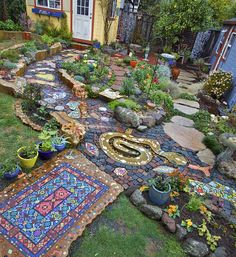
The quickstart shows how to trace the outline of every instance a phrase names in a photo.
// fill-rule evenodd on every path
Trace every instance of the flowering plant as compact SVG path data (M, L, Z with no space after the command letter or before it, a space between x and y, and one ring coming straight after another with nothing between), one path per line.
M200 209L200 213L205 216L208 222L210 222L212 217L212 213L202 204L199 208Z
M179 205L169 205L167 209L164 210L168 213L169 216L175 219L176 217L180 217L180 212L178 206Z
M185 219L187 220L182 220L181 225L182 227L186 227L186 228L188 232L192 232L193 229L198 227L197 226L197 225L194 224L191 219Z
M206 92L211 95L217 99L219 99L226 91L232 87L233 78L232 73L229 72L217 71L210 75L207 81L205 82L204 87L203 87Z

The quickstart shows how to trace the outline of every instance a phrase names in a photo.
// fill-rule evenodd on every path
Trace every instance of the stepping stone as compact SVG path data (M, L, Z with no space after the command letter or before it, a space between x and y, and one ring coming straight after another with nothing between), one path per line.
M165 133L169 136L176 142L181 146L188 149L195 151L200 151L206 149L206 146L202 143L203 137L204 139L204 134L200 132L194 128L190 128L186 127L173 123L168 123L164 125L164 129Z
M196 108L189 107L181 104L175 103L174 104L174 109L176 109L183 113L188 115L192 115L198 112L199 110Z
M193 120L180 116L173 116L171 120L172 122L182 126L189 127L193 127L194 125L194 124Z
M200 160L205 163L209 165L213 165L215 161L215 156L210 149L204 149L206 150L199 151L197 155Z
M37 78L43 79L48 81L52 81L51 82L55 80L55 76L52 74L47 74L39 73L35 75Z
M175 171L175 168L168 166L159 166L155 168L152 170L158 173L165 173L166 174L171 173Z
M175 99L174 102L175 103L190 107L199 109L200 107L199 103L198 102L185 99Z

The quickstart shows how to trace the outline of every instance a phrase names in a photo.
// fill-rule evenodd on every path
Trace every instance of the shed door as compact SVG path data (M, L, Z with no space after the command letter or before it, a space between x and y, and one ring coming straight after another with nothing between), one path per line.
M77 39L86 40L92 41L92 26L93 4L93 0L74 0L73 9L73 37Z

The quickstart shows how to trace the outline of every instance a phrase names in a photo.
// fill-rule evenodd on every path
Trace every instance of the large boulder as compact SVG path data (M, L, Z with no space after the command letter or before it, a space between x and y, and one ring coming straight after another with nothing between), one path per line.
M133 111L126 108L124 108L119 106L115 108L114 114L116 119L120 122L125 124L130 127L135 128L139 127L140 125L140 119L137 113Z
M130 198L131 202L136 206L141 206L147 203L146 199L143 196L142 192L138 189L136 189L132 194Z
M219 247L213 252L215 253L212 253L208 256L211 257L227 257L228 255L225 247Z
M162 209L157 206L146 204L145 204L141 206L140 209L146 216L152 219L156 220L160 220L162 216Z
M198 241L191 238L189 238L184 242L183 247L186 253L193 257L203 257L208 255L209 254L209 250L206 244Z

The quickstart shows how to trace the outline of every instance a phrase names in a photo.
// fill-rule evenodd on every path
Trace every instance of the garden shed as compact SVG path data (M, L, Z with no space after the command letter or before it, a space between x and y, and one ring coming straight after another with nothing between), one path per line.
M233 88L229 94L228 93L227 101L230 108L232 108L236 103L236 62L235 64L236 56L236 18L233 18L233 19L225 21L224 24L223 28L222 28L217 42L212 55L211 60L212 67L211 69L213 72L217 70L222 70L227 72L231 72L233 75L233 84L234 84Z
M108 41L111 42L116 41L117 33L119 16L120 0L114 0L110 1L106 0L26 0L27 14L34 22L47 19L51 21L55 25L58 27L61 26L61 20L66 19L70 32L72 33L73 41L90 44L93 40L97 40L101 43L104 43L106 40L106 30L108 35ZM108 4L110 8L102 8Z

